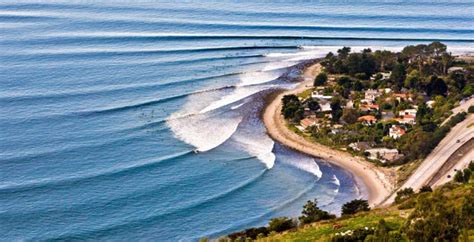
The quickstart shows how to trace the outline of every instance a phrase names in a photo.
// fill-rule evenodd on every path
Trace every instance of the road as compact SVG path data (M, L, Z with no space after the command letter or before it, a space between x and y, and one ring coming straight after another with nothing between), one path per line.
M400 189L411 187L417 192L421 187L429 182L446 162L450 156L464 144L474 138L474 115L470 113L465 120L455 126L430 154L426 158ZM474 104L474 99L473 97L453 110L453 114L460 113L458 112L466 111L469 106ZM468 152L456 165L456 167L460 167L459 163L464 163L469 159L474 160L474 152ZM395 196L395 192L382 204L387 205L393 203ZM439 185L443 182L447 182L446 178L441 181L432 181L433 184Z

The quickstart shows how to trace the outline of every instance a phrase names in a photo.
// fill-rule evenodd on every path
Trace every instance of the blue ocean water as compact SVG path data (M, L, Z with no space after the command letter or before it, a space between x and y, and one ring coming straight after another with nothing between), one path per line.
M364 189L347 171L285 148L268 137L259 117L265 95L277 88L288 88L294 85L277 77L292 70L287 68L307 59L318 57L346 45L354 48L397 49L405 45L440 40L449 45L449 50L455 53L474 52L474 3L470 1L363 1L276 3L269 2L251 3L207 1L192 2L110 1L7 1L0 2L0 240L117 240L140 239L163 240L194 240L205 236L214 237L252 226L265 225L271 217L298 216L304 201L316 198L324 209L337 213L342 204L354 198L366 196Z

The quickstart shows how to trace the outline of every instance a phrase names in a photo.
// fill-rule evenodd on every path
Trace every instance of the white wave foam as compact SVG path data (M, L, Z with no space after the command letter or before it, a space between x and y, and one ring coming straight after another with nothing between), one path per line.
M275 154L272 152L274 144L274 141L267 136L263 132L259 132L249 127L248 127L240 132L236 133L232 139L237 142L235 143L250 154L255 156L270 170L274 165L276 158Z
M335 185L340 186L340 181L335 174L334 176L333 174L333 182Z
M292 166L296 168L314 175L317 179L318 181L322 176L323 174L318 165L314 159L310 157L305 157L301 156L303 157L289 157L281 160L281 162Z

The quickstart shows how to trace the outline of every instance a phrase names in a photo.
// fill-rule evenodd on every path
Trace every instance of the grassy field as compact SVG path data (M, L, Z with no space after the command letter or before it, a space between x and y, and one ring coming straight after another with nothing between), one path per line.
M268 237L257 239L256 241L268 242L272 241L331 241L334 236L338 233L343 233L349 230L364 229L372 229L376 227L383 218L391 231L397 231L405 225L410 215L419 204L420 202L427 201L441 194L445 200L444 204L448 207L456 209L461 209L463 203L467 199L474 195L474 185L472 181L466 184L449 183L437 189L433 192L415 194L410 197L399 204L395 204L387 208L380 208L365 212L358 213L354 215L342 217L326 221L318 222L280 233L271 232ZM468 241L474 241L474 227L460 232L468 237Z

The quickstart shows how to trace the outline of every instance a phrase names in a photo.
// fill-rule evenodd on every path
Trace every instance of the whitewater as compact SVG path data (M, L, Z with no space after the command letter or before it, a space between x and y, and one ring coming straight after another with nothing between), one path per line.
M282 216L298 217L305 201L316 199L323 209L339 214L342 204L353 199L366 197L365 189L348 171L289 149L269 137L259 116L269 94L296 86L294 80L301 72L298 63L324 56L344 46L351 46L355 52L366 48L399 50L406 45L438 40L443 41L453 53L474 53L473 1L460 1L444 3L413 1L400 4L396 1L370 2L359 1L348 8L345 2L263 3L246 3L205 1L176 3L164 1L95 2L56 1L52 2L7 0L0 2L0 163L0 240L124 240L195 241L202 237L216 237L253 226L263 226L272 218Z

